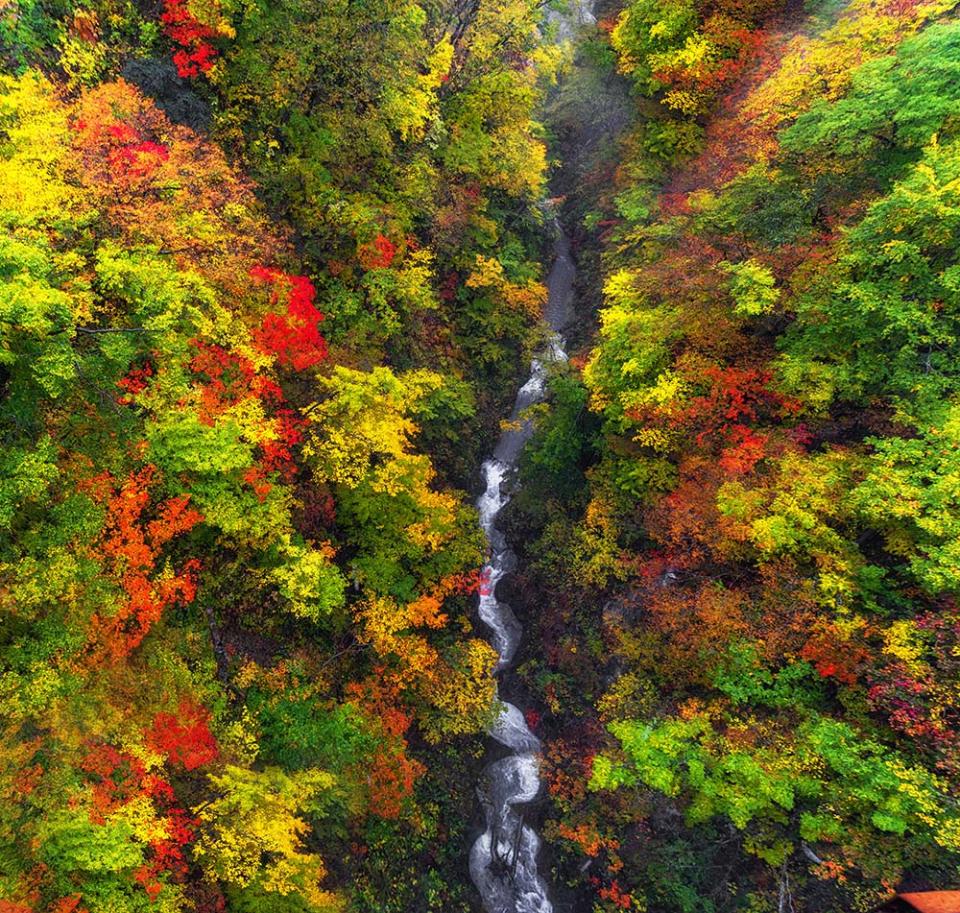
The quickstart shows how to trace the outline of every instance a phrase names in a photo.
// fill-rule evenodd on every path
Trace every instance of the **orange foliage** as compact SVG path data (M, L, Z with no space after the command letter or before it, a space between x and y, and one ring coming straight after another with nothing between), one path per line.
M171 123L158 107L131 85L120 79L86 91L73 106L71 121L74 154L68 161L72 179L92 192L126 246L153 245L170 254L179 266L196 271L238 298L246 292L248 269L259 260L279 256L282 238L278 226L266 224L249 185L236 174L217 145L201 141L190 129ZM203 217L201 221L183 219L186 214ZM194 221L201 230L195 232L188 227Z
M356 615L362 626L360 639L370 644L381 657L392 657L399 660L399 669L391 674L401 685L416 684L427 691L445 666L437 649L417 629L430 628L441 629L449 619L441 610L444 601L449 595L475 593L480 587L479 574L450 574L438 582L429 593L424 593L409 603L402 604L389 599L375 600L359 604Z
M405 736L413 717L401 706L402 698L400 689L396 682L385 676L385 669L379 665L365 681L349 683L346 689L348 697L359 704L370 719L378 722L385 736L384 741L365 765L362 776L367 785L370 811L381 818L394 819L399 817L404 802L412 793L416 779L426 772L426 768L414 759L407 757Z
M385 676L386 669L382 666L376 666L371 676L361 682L351 682L346 687L348 698L356 702L373 718L378 720L387 734L396 738L402 737L408 729L413 718L399 706L402 699L399 687L396 683Z
M712 366L703 371L701 382L707 384L707 392L691 401L675 421L678 427L689 427L696 435L696 443L701 445L718 438L735 446L744 439L744 434L750 431L746 424L786 413L795 413L800 405L769 388L772 378L771 372L750 367L724 367Z
M68 26L70 34L86 42L93 43L99 40L101 33L98 14L95 10L76 9L73 13L72 19Z
M630 893L622 889L617 881L613 880L609 886L599 888L599 896L603 899L608 900L618 907L624 909L629 909L633 904L633 899Z
M122 405L133 405L135 395L148 387L150 380L154 373L154 367L148 363L140 367L133 367L117 382L117 386L127 394L127 396L118 397L118 403Z
M652 538L662 546L664 564L677 568L691 567L708 560L724 560L730 552L731 544L725 530L726 521L717 508L717 490L726 478L717 461L694 456L680 465L680 482L670 494L657 501L645 514L645 524Z
M259 400L266 414L272 414L274 424L272 437L262 441L259 448L259 465L249 468L244 478L262 501L273 486L264 480L270 473L278 472L288 481L293 479L297 469L292 449L303 440L303 430L309 422L287 405L282 389L271 379L257 373L249 359L216 345L194 340L195 353L190 362L190 368L200 392L199 418L202 423L212 426L221 415L240 403L252 399ZM139 383L138 377L131 383Z
M367 782L369 790L369 810L380 818L395 819L399 817L403 806L404 800L412 794L415 781L426 771L425 766L414 759L407 757L403 749L390 751L382 751L375 753L368 766Z
M82 156L88 183L108 184L127 192L148 186L163 164L170 160L170 150L164 142L164 119L150 101L143 97L122 80L105 86L84 96L71 123L75 146Z
M34 913L34 908L21 903L0 899L0 913ZM74 907L63 907L62 909L59 905L56 909L56 913L72 913Z
M115 491L111 480L100 480L108 487L104 499L107 516L99 547L105 568L118 582L123 594L116 612L110 616L94 616L92 626L92 641L98 645L98 654L117 660L127 655L140 644L152 626L170 605L191 602L195 596L199 561L187 561L179 573L156 572L162 546L174 538L192 529L203 517L189 506L189 496L173 497L157 505L154 519L146 520L143 516L150 502L150 489L156 474L154 467L148 466L138 472L133 473Z
M853 685L857 683L861 666L869 659L869 654L865 649L854 643L831 623L822 621L802 649L801 658L813 664L819 674L825 678L830 678L847 685Z
M757 433L745 425L735 424L727 434L729 445L722 450L719 463L722 468L731 475L741 475L752 471L758 462L766 456L765 447L769 439L769 434Z
M723 651L728 643L738 635L749 636L752 629L748 615L749 599L745 593L706 582L697 588L655 587L646 594L645 601L652 620L658 630L667 635L663 643L662 663L665 668L673 668L688 678L697 678L697 670L704 670L703 658L719 651Z
M249 359L229 351L221 346L194 340L195 353L190 362L190 368L201 388L201 399L199 417L202 423L212 426L219 416L253 394L253 387L256 371Z
M604 848L615 849L619 848L619 841L605 838L600 835L596 827L590 824L583 823L574 827L561 823L558 829L560 836L578 844L585 854L592 857L597 856Z
M357 254L358 260L363 268L367 270L389 268L393 262L398 250L397 245L383 234L378 234L372 243L359 246Z
M542 762L544 766L544 775L549 793L554 800L563 805L582 801L587 796L587 784L590 778L595 748L590 744L591 726L584 726L584 731L576 735L586 737L588 744L583 744L584 739L553 739L545 744Z

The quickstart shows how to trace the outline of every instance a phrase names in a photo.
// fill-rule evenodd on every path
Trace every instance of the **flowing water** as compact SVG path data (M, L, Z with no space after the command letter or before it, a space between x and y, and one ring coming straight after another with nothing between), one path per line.
M563 41L575 38L579 29L583 26L595 23L595 18L593 14L594 0L568 0L565 10L555 9L549 9L546 14L547 23L555 24L557 28L557 40Z
M542 788L539 772L540 741L529 729L522 710L507 702L501 702L499 714L489 735L511 752L486 766L479 791L486 827L470 849L470 875L481 895L486 913L552 913L553 908L537 864L540 839L533 827L525 821L525 806L537 798ZM509 491L521 452L533 431L531 421L523 416L530 406L543 400L550 363L567 359L560 330L571 320L575 270L568 239L557 222L553 265L548 278L548 298L544 317L551 331L546 347L532 360L530 377L518 392L507 429L501 434L491 458L481 466L486 487L477 502L481 525L488 543L490 559L484 571L478 615L491 630L490 641L500 656L494 670L495 676L512 666L523 632L510 606L497 598L497 583L515 567L516 560L497 524L498 515L509 499Z

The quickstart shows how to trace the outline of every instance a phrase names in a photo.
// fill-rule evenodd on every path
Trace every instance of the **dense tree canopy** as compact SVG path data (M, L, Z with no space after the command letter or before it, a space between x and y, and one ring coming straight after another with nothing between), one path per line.
M534 424L501 525L519 559L504 588L527 633L501 693L524 695L548 795L522 811L553 847L541 860L559 909L701 913L870 911L900 887L960 886L960 361L960 30L951 1L600 0L568 43L571 5L558 0L9 0L0 16L0 913L431 913L479 910L466 870L487 731L498 713L495 652L472 625L486 547L473 505L478 471L544 334L552 213L565 224L579 268L569 359L543 364L548 396L521 416Z
M0 756L0 907L8 911L234 910L469 909L465 884L453 872L473 800L470 783L441 759L474 753L493 711L492 650L463 627L482 554L475 514L456 484L474 462L458 431L488 427L502 392L488 378L511 382L533 344L543 294L538 263L545 150L532 114L559 54L541 49L537 4L301 3L166 1L155 8L100 0L86 4L16 2L0 13L0 411L0 603L2 752Z
M867 910L903 882L923 888L955 887L958 878L956 633L958 571L954 304L957 81L953 75L957 28L943 5L858 3L800 13L694 4L628 3L604 28L635 93L650 97L596 169L618 166L613 185L598 180L568 209L582 219L580 241L604 284L596 338L571 360L575 370L553 379L554 400L527 455L527 486L513 511L525 588L543 610L532 636L545 644L524 671L541 696L553 810L545 831L560 849L556 877L594 897L597 908L669 911ZM738 19L737 45L721 46L715 36L722 15ZM652 146L662 130L696 130L696 142ZM610 66L597 55L581 67Z

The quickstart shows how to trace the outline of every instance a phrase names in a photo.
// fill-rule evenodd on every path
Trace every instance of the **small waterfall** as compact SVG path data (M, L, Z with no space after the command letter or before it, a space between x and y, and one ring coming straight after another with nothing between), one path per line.
M586 25L594 24L596 20L593 12L594 0L569 0L567 11L563 12L549 9L546 15L547 23L557 23L557 40L564 41L574 38L578 29Z
M538 797L542 787L538 762L541 743L530 730L521 709L502 701L499 715L490 729L490 736L513 753L486 766L479 793L487 827L472 846L469 862L471 877L481 895L486 913L552 913L553 908L537 864L541 838L524 819L524 806ZM550 363L567 359L560 331L572 317L572 300L575 271L568 239L557 221L553 264L548 279L548 299L544 317L552 332L544 349L532 360L529 378L518 392L510 418L510 427L501 434L492 457L481 466L486 487L477 502L481 526L488 542L490 559L483 571L479 608L480 619L489 627L491 642L499 656L494 675L512 667L522 635L522 628L509 605L498 600L496 592L498 582L515 567L516 559L495 521L509 499L509 486L524 446L534 431L531 422L523 417L526 409L543 400Z

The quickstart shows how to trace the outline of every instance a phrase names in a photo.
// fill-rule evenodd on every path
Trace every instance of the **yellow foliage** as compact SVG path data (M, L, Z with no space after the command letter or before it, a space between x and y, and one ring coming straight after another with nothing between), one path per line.
M19 78L0 76L0 123L5 134L6 155L0 157L0 221L5 221L5 214L15 215L17 224L31 226L46 223L52 212L65 219L79 209L83 194L75 188L68 187L59 175L64 154L68 147L66 110L56 97L52 84L38 73L30 72Z
M377 597L358 603L355 613L361 625L359 637L362 642L369 643L380 656L387 657L392 656L400 660L403 684L415 683L420 677L431 674L438 662L439 654L422 635L411 633L410 629L423 625L434 628L442 626L447 618L437 613L439 609L426 596L406 606L389 597Z
M404 140L422 137L427 124L437 116L437 92L449 70L454 57L454 47L445 35L433 49L427 61L427 72L401 84L386 87L382 100L382 113Z
M499 288L506 281L502 265L496 258L488 257L478 254L476 258L474 268L466 280L465 285L470 288Z
M430 693L431 702L442 714L439 731L433 732L433 727L428 726L427 735L439 736L440 731L447 734L463 734L480 731L490 720L496 695L496 685L491 673L497 659L496 651L485 641L474 637L459 646L453 664L437 676Z
M628 269L620 269L611 274L605 281L603 290L604 296L610 305L629 306L637 306L640 302L640 296L636 289L635 285L637 278L636 272Z
M330 897L318 887L326 872L319 855L303 852L303 840L310 828L299 815L313 804L319 794L331 788L336 780L329 773L314 769L288 774L273 766L257 772L227 764L222 774L209 776L218 797L195 810L202 826L193 853L224 881L244 887L256 882L265 890L281 894L299 892L308 900L326 901Z
M242 707L240 718L221 726L218 732L218 742L221 752L242 764L253 764L259 753L259 737L257 721L247 707ZM233 679L238 688L248 687L242 682L245 680L252 684L248 671L250 667L257 668L255 663L249 661ZM246 671L248 676L242 675Z
M422 398L442 385L441 375L423 370L396 376L388 368L376 368L368 374L338 365L331 376L319 380L331 395L307 410L313 421L311 433L304 447L304 454L311 458L316 474L323 480L355 487L372 474L378 475L386 486L388 478L401 476L410 471L418 459L409 453L412 438L418 429L407 414ZM376 457L387 466L401 462L390 471L372 469Z
M67 76L67 84L72 88L93 84L102 77L107 63L106 46L100 42L93 42L64 33L59 42L58 49L59 57L58 61Z
M418 492L417 499L424 511L423 519L407 527L406 533L412 543L424 549L433 551L439 549L448 541L455 530L456 511L458 504L456 497L448 493L435 491L425 485ZM433 472L428 477L432 480Z
M927 670L926 664L922 661L924 646L921 633L911 619L895 620L887 627L883 634L884 644L884 652L901 660L915 677L921 678Z
M535 319L540 317L547 298L547 290L543 283L531 281L521 284L509 281L500 262L494 258L477 255L473 270L466 279L465 285L470 288L488 289L498 295L501 302L510 309Z
M129 826L135 839L142 844L148 844L166 839L170 836L165 818L158 818L157 813L152 800L147 795L138 795L123 804L115 811L106 817L108 822L123 822Z

